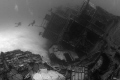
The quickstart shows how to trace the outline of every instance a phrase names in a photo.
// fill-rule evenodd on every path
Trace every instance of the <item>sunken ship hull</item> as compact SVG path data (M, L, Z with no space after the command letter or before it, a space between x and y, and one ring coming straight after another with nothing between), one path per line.
M73 68L70 70L70 74L71 76L66 80L108 80L113 79L113 75L112 77L109 76L114 74L113 73L113 71L117 69L119 64L114 61L113 62L113 57L109 56L108 48L110 35L112 30L119 26L120 18L119 16L114 15L110 13L98 6L96 6L93 4L88 0L83 0L82 5L75 5L74 7L68 6L61 6L55 9L50 10L50 14L47 14L44 19L44 23L46 23L41 25L45 27L45 30L42 36L45 38L47 38L50 42L49 48L51 48L51 46L57 45L58 51L68 51L67 53L69 54L69 51L76 53L78 57L79 58L75 59L72 58L70 62L69 61L65 61L68 62L70 66L71 65L75 67L77 67L77 69ZM85 69L81 71L79 70L81 67ZM114 48L115 52L118 52L115 50ZM54 53L55 55L58 53ZM67 56L64 57L68 58Z

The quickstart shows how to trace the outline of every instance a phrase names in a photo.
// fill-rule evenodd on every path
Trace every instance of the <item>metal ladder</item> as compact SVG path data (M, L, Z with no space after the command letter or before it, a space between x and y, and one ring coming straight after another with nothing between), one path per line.
M84 80L86 76L87 77L88 76L87 73L88 72L87 67L86 67L80 66L82 67L78 67L74 70L72 70L71 75L71 77L65 80Z

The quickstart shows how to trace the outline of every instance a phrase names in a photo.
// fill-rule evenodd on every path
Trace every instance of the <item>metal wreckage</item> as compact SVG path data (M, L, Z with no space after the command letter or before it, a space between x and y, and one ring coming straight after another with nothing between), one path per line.
M16 50L4 53L1 53L0 58L0 70L1 78L0 80L11 80L6 78L9 74L9 77L16 75L18 71L22 78L19 78L19 80L32 80L31 75L27 76L31 71L36 72L40 69L44 69L57 71L65 77L65 79L59 79L62 80L119 80L120 78L120 65L119 67L120 61L120 55L119 48L120 50L119 43L120 45L119 38L120 40L119 33L119 29L120 17L112 14L108 12L100 7L93 4L88 0L83 0L81 4L82 5L68 6L60 6L54 9L50 9L50 14L46 14L46 15L42 24L42 25L45 29L45 30L42 36L50 41L48 50L50 59L51 59L51 63L50 64L46 62L43 63L40 55L32 54L32 53L28 51L24 52L20 50ZM13 70L10 69L12 68Z

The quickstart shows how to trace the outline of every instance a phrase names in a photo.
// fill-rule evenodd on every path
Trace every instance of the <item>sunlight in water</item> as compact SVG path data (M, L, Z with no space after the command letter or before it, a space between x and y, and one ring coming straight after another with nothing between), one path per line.
M45 49L45 44L47 41L47 40L42 38L42 36L39 36L39 32L42 30L40 28L32 26L33 27L28 27L29 26L25 27L16 27L18 28L14 27L9 27L4 29L0 31L0 52L5 52L14 50L19 49L23 51L30 51L35 54L39 54L44 57L42 58L47 61L49 61L49 59L47 55L47 51Z

